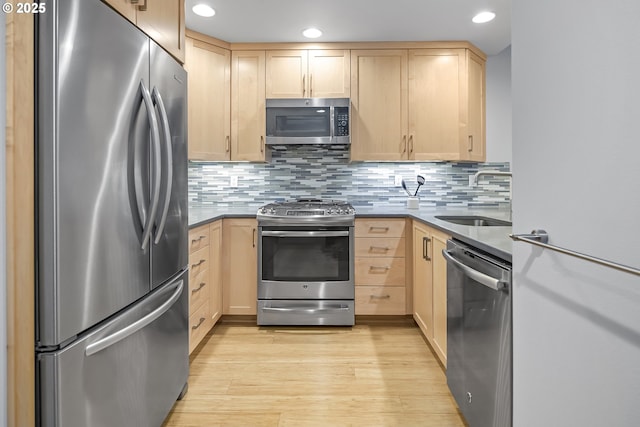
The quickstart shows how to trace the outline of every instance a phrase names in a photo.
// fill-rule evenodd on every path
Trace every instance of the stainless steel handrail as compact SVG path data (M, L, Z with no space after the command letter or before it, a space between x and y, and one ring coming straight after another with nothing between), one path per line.
M608 267L621 271L635 275L640 276L640 270L635 268L596 257L584 254L579 252L548 244L548 233L544 230L534 230L529 234L509 234L510 238L515 241L521 241L568 255L574 257Z

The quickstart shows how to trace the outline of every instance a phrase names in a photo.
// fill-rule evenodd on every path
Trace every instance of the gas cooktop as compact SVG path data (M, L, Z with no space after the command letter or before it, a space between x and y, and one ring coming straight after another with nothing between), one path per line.
M355 210L352 205L345 201L333 200L309 199L298 199L271 203L259 208L257 214L258 222L272 219L281 220L302 220L306 222L315 221L321 222L324 221L353 221L355 217Z

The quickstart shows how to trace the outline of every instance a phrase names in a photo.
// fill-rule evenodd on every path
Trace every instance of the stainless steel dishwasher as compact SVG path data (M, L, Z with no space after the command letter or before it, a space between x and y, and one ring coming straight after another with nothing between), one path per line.
M512 355L511 264L456 240L449 240L443 254L447 262L447 380L449 388L465 418L471 427L510 427L512 423Z

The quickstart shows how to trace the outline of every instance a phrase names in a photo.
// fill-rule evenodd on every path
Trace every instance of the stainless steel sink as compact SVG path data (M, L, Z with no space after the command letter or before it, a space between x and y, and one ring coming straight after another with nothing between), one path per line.
M511 222L497 219L479 216L473 216L443 215L441 216L435 216L435 218L448 222L455 224L463 225L468 226L510 226L513 224Z

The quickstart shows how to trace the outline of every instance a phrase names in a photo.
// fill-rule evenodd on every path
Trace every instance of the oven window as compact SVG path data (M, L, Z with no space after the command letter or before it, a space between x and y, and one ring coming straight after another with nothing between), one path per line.
M262 280L275 281L306 281L311 282L344 281L349 281L349 238L344 236L338 237L272 237L262 236Z
M276 107L271 107L267 109L267 136L274 137L323 137L330 136L330 107L298 107L294 108Z

